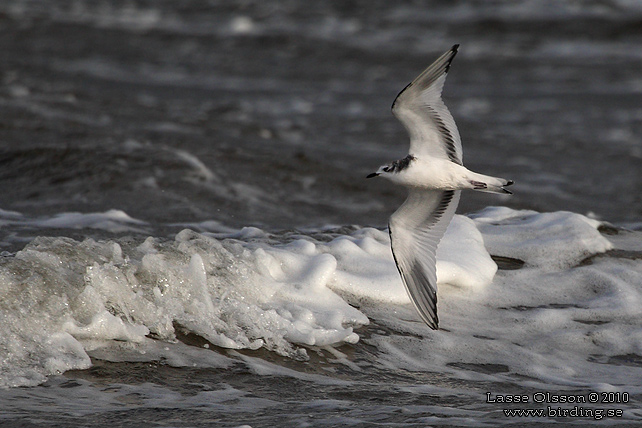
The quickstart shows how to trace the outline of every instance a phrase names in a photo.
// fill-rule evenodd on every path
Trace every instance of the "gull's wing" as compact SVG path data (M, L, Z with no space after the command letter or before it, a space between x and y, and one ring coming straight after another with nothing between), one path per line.
M453 118L441 98L442 89L451 63L457 52L459 45L454 45L450 50L442 55L403 90L397 96L392 107L392 112L403 124L410 135L410 148L409 153L413 155L426 155L449 159L455 163L462 164L462 150L460 136Z
M407 199L395 213L390 217L389 230L393 255L400 274L411 300L424 321L433 329L438 329L437 302L436 262L436 253L437 247L455 213L459 200L460 190L431 190L412 188Z

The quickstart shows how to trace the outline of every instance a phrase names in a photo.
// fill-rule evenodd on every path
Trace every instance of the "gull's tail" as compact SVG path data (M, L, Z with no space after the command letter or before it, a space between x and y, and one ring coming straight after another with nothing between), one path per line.
M480 178L475 180L471 180L470 182L472 189L485 192L503 194L511 194L513 193L505 188L515 183L514 181L501 178L497 178L488 176L481 176L480 174Z

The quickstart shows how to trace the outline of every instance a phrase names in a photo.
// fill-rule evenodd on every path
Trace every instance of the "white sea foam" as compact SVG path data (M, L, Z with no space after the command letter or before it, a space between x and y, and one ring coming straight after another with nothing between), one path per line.
M252 227L224 235L182 231L172 240L152 238L136 242L130 238L98 242L90 239L80 242L67 238L37 238L14 256L0 258L0 381L3 386L33 385L44 381L47 375L90 366L89 355L106 359L130 361L162 358L170 364L222 367L230 364L230 359L210 350L176 343L183 333L199 336L208 344L235 349L266 349L294 359L307 359L308 349L356 343L371 321L401 334L386 335L368 334L368 344L376 346L379 364L408 369L447 372L466 378L522 376L530 382L552 382L565 385L589 385L604 389L629 382L632 373L639 377L639 368L609 364L610 358L642 354L642 336L638 330L642 317L642 262L605 256L583 264L585 258L613 247L597 230L600 223L572 213L543 214L492 207L471 217L455 216L438 251L439 306L442 331L429 331L413 311L393 262L387 231L364 227L349 234L324 235L328 239L312 238L318 235L274 236ZM498 271L486 248L494 255L524 260L522 269ZM462 365L494 364L504 368L497 375L462 369ZM140 226L124 214L112 213L109 218ZM242 361L257 361L236 354ZM87 222L85 228L104 223ZM20 217L12 212L7 221Z
M590 255L612 249L613 245L597 231L600 222L581 215L563 211L551 213L539 213L527 210L513 210L502 207L491 207L473 215L474 220L484 236L485 245L493 255L517 258L523 260L530 266L536 266L541 269L552 270L574 266Z

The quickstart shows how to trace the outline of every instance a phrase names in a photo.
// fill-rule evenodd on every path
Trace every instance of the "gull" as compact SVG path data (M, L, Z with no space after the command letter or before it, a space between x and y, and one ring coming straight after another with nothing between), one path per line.
M411 301L425 323L432 329L438 329L437 300L436 254L437 247L455 213L462 189L469 189L494 193L512 194L504 188L514 182L473 172L463 166L461 138L453 118L441 98L442 89L452 61L458 50L459 45L454 45L401 91L393 102L392 111L395 117L402 122L410 137L409 154L403 158L382 166L367 178L380 176L409 189L407 199L390 218L388 226L393 257Z

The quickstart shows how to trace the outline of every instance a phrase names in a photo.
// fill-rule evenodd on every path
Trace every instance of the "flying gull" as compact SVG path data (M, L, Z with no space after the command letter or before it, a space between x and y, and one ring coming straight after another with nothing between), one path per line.
M367 178L382 176L409 189L408 198L389 219L389 231L393 256L400 275L412 302L426 324L433 329L438 329L436 267L436 249L455 213L462 188L495 193L511 194L504 188L514 182L472 172L463 166L460 135L453 118L441 98L442 89L451 63L457 52L459 45L455 45L442 55L399 93L392 105L393 115L402 122L410 136L409 154L404 158L382 166Z

